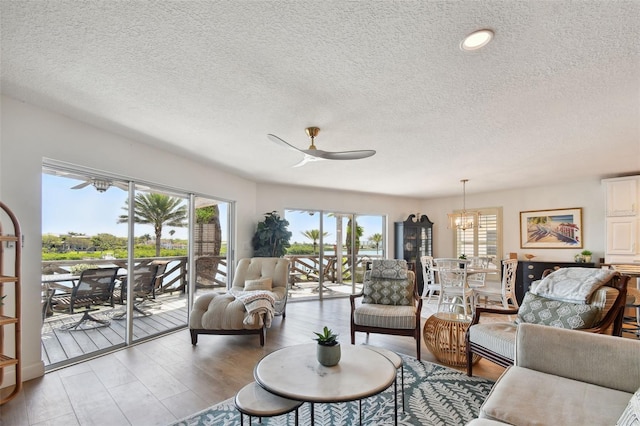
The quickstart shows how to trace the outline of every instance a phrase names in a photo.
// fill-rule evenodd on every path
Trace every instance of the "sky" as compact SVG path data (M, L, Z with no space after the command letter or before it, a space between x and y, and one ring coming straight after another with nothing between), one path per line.
M124 209L127 192L114 186L101 193L91 185L78 189L70 189L83 181L42 173L42 195L43 199L42 234L66 234L73 232L91 236L101 233L106 233L121 237L127 237L127 224L117 224L118 216L128 213ZM289 229L292 233L291 242L308 243L312 241L301 234L307 230L320 229L320 214L316 212L312 214L306 211L287 210L284 217L290 222ZM368 240L370 236L376 233L383 234L383 216L358 216L358 224L364 228L363 242ZM336 217L325 213L323 230L329 234L325 239L325 243L334 244L338 233L336 229ZM187 239L187 228L163 227L163 238L170 238L169 230L176 230L172 238L179 239ZM136 224L134 234L140 236L145 234L154 235L153 226ZM227 203L220 203L221 217L227 218ZM346 232L347 218L343 220L342 242L346 241ZM227 240L227 222L223 220L223 240Z

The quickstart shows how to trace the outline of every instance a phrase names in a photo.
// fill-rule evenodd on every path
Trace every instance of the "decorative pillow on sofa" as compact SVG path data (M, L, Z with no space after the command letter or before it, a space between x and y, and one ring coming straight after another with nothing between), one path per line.
M621 416L617 421L616 426L636 426L640 425L640 388L634 394L630 400L627 406Z
M413 291L414 293L413 283L407 279L392 279L388 280L384 279L374 278L373 280L364 282L363 292L364 294L363 303L387 305L401 305L406 306L413 305Z
M244 291L266 290L271 291L272 289L272 278L267 277L253 280L245 280Z
M407 264L405 260L391 259L377 259L372 261L371 274L371 278L400 279L407 279Z
M570 303L546 298L527 292L518 311L516 323L534 323L568 329L580 329L589 328L595 325L600 317L600 307L592 305Z

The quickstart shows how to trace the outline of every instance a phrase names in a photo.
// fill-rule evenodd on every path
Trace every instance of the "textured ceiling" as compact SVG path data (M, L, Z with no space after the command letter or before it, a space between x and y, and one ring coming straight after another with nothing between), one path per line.
M640 1L533 1L101 1L1 1L1 89L7 95L54 110L105 129L229 170L253 180L421 197L459 195L461 178L468 178L467 193L473 193L640 172ZM309 144L304 129L309 126L321 127L316 146L329 151L376 149L376 156L358 161L321 161L294 168L303 155L270 142L265 136L270 132L303 149ZM495 30L495 40L479 52L463 52L458 46L464 36L481 27Z

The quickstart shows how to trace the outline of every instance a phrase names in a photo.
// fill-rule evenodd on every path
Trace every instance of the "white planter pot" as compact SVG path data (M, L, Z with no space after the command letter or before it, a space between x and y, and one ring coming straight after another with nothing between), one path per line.
M341 357L341 353L340 344L332 346L317 345L317 359L319 363L325 366L329 367L337 365Z

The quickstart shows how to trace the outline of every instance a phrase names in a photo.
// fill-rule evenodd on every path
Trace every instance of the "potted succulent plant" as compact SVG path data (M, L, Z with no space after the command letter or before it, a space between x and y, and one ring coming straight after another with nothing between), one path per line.
M592 252L588 250L583 250L581 253L582 257L583 255L584 262L588 263L591 262Z
M314 332L316 336L315 340L318 342L317 349L317 358L319 363L328 367L337 365L340 359L341 355L340 345L337 339L338 335L333 333L326 325L323 329L322 333Z

